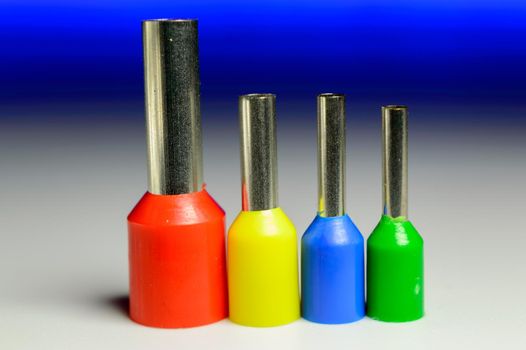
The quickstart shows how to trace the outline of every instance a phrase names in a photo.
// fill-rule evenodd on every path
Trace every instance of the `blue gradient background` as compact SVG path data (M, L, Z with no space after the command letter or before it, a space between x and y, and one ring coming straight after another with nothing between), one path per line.
M38 106L104 103L132 103L135 109L143 100L141 20L152 18L198 18L200 22L200 54L203 104L234 106L238 94L253 92L275 92L280 101L308 102L311 109L316 93L334 91L348 93L351 103L375 106L391 103L474 106L479 109L486 106L519 109L512 117L523 118L526 92L526 2L517 0L485 1L390 1L386 0L266 1L130 1L3 1L0 5L0 31L2 39L0 103L22 111Z
M155 349L356 349L365 350L445 348L524 348L526 341L526 274L519 268L526 265L526 237L523 227L526 167L526 1L422 0L327 0L279 1L101 0L0 0L0 349L34 350ZM147 187L143 83L141 19L190 16L199 19L202 97L204 177L209 191L226 212L227 227L241 208L237 96L244 93L269 92L277 93L279 203L297 228L299 238L317 213L316 94L323 92L347 93L347 211L366 239L375 227L382 212L381 176L380 105L406 103L409 107L409 216L426 242L426 317L414 324L397 326L367 320L345 326L321 327L303 320L271 331L236 326L229 322L183 331L144 329L129 321L127 313L128 275L126 217Z

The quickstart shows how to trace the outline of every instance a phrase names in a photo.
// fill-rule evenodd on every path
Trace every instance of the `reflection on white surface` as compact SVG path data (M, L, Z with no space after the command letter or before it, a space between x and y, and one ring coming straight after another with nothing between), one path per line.
M127 292L127 241L125 217L146 189L145 150L142 121L108 123L103 121L74 124L66 121L43 125L21 122L1 124L0 132L0 349L7 349L292 349L356 349L493 348L504 345L508 348L519 348L526 343L526 303L520 302L526 294L526 275L516 268L526 265L526 237L519 226L526 190L523 185L526 163L524 152L526 141L517 130L500 125L485 127L460 126L457 130L446 129L414 119L411 125L409 169L409 208L412 221L425 240L426 316L420 321L401 324L382 323L368 319L348 325L332 326L320 325L301 320L288 326L266 329L245 328L225 321L205 327L183 330L162 330L142 327L129 321L122 309L122 298ZM284 125L278 130L280 202L302 234L316 213L316 150L314 121L301 130ZM360 120L351 114L349 129L348 188L348 212L367 238L381 216L379 132L375 123L361 129ZM208 190L226 211L229 225L240 208L240 187L237 119L233 117L221 126L204 125L205 177Z

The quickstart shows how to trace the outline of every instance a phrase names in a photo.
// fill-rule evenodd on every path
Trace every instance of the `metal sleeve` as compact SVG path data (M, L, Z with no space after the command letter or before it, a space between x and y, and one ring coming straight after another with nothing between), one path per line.
M382 108L382 126L383 154L383 198L384 214L394 218L402 216L407 218L408 212L408 150L407 109L405 106L387 106Z
M198 35L196 20L161 20L145 20L142 27L143 31L147 140L149 192L164 195L172 195L195 192L202 190L202 146L199 92Z
M277 153L276 130L275 96L271 94L250 94L239 97L239 103L241 143L242 202L242 211L254 211L271 209L278 207L277 188Z
M345 96L340 94L320 94L317 99L318 111L317 109L318 132L318 214L323 217L330 217L341 216L345 214L345 148L346 144L345 139Z

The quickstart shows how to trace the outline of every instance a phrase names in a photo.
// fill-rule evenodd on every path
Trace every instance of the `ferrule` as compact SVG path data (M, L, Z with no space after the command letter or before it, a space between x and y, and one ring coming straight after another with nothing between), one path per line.
M242 325L260 327L276 326L289 323L299 318L300 306L298 284L297 239L295 227L278 205L277 188L277 154L276 131L275 96L271 94L249 94L239 98L241 145L242 210L229 229L228 238L228 274L230 319L234 322Z
M345 133L346 126L345 119L345 96L341 94L328 94L320 94L317 99L317 124L318 146L318 212L320 217L330 217L341 216L345 214L345 150L346 146Z
M330 324L347 323L361 319L365 313L364 290L364 241L361 234L345 211L345 96L340 94L320 94L318 98L318 214L302 237L302 316L306 319L314 322Z
M407 190L408 186L407 173L408 146L407 125L407 106L387 106L382 108L383 190L383 215L380 221L367 241L367 315L375 319L390 322L402 322L415 320L421 318L424 314L424 289L423 272L424 268L423 247L423 239L407 218Z
M242 190L242 211L255 211L272 209L278 207L277 182L277 150L276 129L275 96L271 94L252 94L239 97L240 129L241 133L240 142Z
M384 215L396 218L402 216L407 218L408 188L408 145L407 108L403 106L388 106L382 108L382 150L383 201Z
M228 311L225 246L225 213L206 191L202 179L202 148L199 91L198 37L196 20L148 20L143 22L143 31L148 169L148 191L128 216L130 283L130 317L138 323L154 327L170 328L191 327L211 323L227 317Z
M143 26L146 120L149 192L153 194L166 195L175 195L201 191L203 174L199 79L197 20L148 20L143 22Z

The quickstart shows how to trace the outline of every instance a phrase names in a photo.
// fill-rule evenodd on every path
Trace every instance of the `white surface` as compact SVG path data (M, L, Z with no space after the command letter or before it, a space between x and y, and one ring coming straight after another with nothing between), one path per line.
M334 326L320 325L301 320L287 326L264 329L241 327L226 320L210 326L183 330L162 330L143 327L129 321L123 309L127 288L127 248L125 217L141 195L146 184L144 140L142 124L120 122L110 125L102 121L76 125L63 120L47 126L25 123L3 123L0 133L1 177L0 220L0 349L236 349L496 349L526 349L526 234L524 226L526 165L524 137L510 129L492 128L490 140L485 129L460 130L456 133L431 126L435 133L426 132L416 121L410 136L410 217L425 240L426 273L425 277L426 315L421 321L402 324L390 324L365 319L354 324ZM281 127L279 143L280 202L301 234L315 215L315 136L313 128L303 132ZM378 129L367 129L354 133L350 141L348 211L367 238L379 218L380 198L380 166ZM232 133L205 126L205 136L221 134L221 137L205 137L205 175L210 191L226 210L229 223L239 210L239 170L236 121L232 120Z

